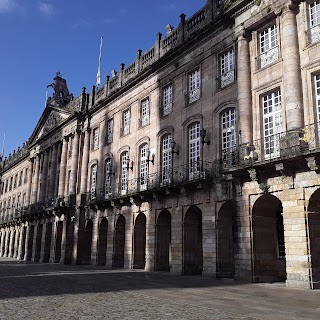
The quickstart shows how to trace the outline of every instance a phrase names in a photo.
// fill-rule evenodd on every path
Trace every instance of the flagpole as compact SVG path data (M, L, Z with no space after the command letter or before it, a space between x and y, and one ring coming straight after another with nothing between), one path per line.
M103 37L101 37L100 40L100 48L99 52L98 69L96 79L96 87L98 87L100 85L101 81L101 61L102 49L102 45Z

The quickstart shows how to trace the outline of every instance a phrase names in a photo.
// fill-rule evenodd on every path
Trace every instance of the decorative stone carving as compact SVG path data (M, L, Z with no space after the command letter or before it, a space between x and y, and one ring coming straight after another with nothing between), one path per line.
M249 174L251 180L253 181L257 181L258 179L256 169L248 169L247 171Z
M311 171L315 171L319 169L318 168L317 162L315 158L316 157L311 156L313 157L307 157L305 158L307 162L307 164L309 168Z

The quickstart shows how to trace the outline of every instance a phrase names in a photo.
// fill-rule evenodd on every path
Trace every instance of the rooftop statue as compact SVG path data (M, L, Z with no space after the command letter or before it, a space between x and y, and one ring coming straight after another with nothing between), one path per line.
M61 77L61 73L58 71L57 73L56 71L56 76L54 77L54 81L53 83L48 85L47 88L51 86L54 90L54 92L52 97L48 98L48 102L52 103L53 101L51 100L54 100L58 106L64 106L69 103L73 99L73 95L69 93L69 91L67 85L66 80Z

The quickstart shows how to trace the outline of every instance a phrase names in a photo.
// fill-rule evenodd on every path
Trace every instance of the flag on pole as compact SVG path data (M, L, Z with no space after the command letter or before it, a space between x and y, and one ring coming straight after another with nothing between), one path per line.
M100 85L101 81L101 62L102 46L102 41L103 37L101 37L100 42L100 49L99 54L98 69L96 78L96 86L98 87Z

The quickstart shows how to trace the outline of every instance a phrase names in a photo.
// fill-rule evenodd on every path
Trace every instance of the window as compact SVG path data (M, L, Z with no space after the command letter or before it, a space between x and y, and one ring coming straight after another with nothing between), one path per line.
M196 69L191 73L189 74L188 85L189 103L192 103L196 101L200 98L200 87L201 83L200 74L200 69Z
M96 197L97 178L97 164L93 164L91 168L91 180L90 195L90 199L95 199Z
M200 124L201 123L198 122L191 124L188 129L189 141L188 151L189 159L189 179L191 180L195 178L199 173L200 169Z
M94 130L93 128L93 137L92 146L92 150L98 150L99 148L99 128L95 128Z
M28 168L25 169L24 178L24 184L28 183L27 182L28 176Z
M234 60L234 50L232 49L220 55L220 78L221 76L220 83L220 87L223 88L230 84L234 82L235 78L235 74L234 67L235 67Z
M280 155L280 139L279 134L282 130L281 101L281 95L279 90L271 93L262 97L263 111L263 119L264 141L264 149L265 157L272 158Z
M107 134L107 144L112 143L113 139L113 119L111 119L107 121L106 136Z
M320 0L317 0L310 3L309 8L309 17L310 23L309 38L309 42L312 43L319 42L320 40Z
M272 26L264 30L260 33L259 34L259 47L260 55L258 59L258 68L262 68L273 63L278 60L279 56L278 41L277 30L276 25L272 25Z
M128 152L126 151L121 154L121 190L121 194L125 194L127 193L128 185L128 165L129 159Z
M130 133L130 110L127 110L123 112L123 120L122 135L126 135Z
M236 144L235 126L236 122L236 118L235 109L233 108L224 112L221 116L221 120L222 140L222 151L227 150L233 149L233 148Z
M141 102L140 117L140 126L142 127L148 125L150 121L150 107L149 98L146 99L145 99Z
M149 152L148 144L144 143L140 148L140 190L145 190L147 189L148 173L148 150Z
M318 125L319 127L320 119L320 74L314 76L315 88L316 107L317 113L317 119Z
M162 115L165 116L171 113L172 111L173 92L172 88L172 84L169 84L171 85L167 85L163 90L162 103Z
M171 183L172 175L172 155L171 144L172 138L171 134L167 134L162 138L161 145L161 163L162 167L161 172L161 181L162 185L168 185Z
M22 179L23 171L21 171L19 175L19 179L18 186L21 186L22 184Z
M69 194L70 185L71 175L71 170L69 170L67 176L67 194ZM40 189L42 188L40 187L39 187Z
M24 192L22 199L22 206L23 208L26 204L26 195Z
M108 199L111 192L111 186L112 180L111 182L112 168L112 160L111 158L107 158L105 161L105 199Z

